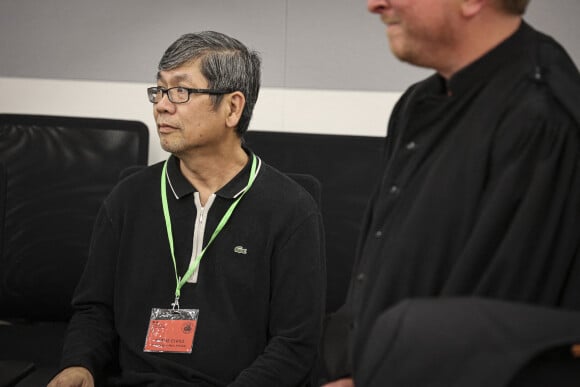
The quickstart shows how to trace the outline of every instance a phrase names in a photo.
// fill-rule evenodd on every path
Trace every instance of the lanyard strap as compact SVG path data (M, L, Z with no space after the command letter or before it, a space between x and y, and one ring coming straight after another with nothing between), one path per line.
M168 160L165 161L161 175L161 195L163 212L167 233L171 255L175 271L176 279L175 302L172 306L179 308L179 303L180 291L183 286L192 275L198 266L205 252L210 245L221 231L231 216L239 202L252 185L257 175L256 170L256 156L252 154L252 162L249 179L247 184L243 191L231 205L222 217L207 244L195 259L190 264L188 269L183 277L178 276L176 261L175 256L171 221L167 198L166 185L166 173Z

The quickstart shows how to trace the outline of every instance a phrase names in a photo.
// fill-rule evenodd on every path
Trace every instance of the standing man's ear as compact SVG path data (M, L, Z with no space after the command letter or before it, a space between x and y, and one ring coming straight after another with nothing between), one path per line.
M470 18L478 14L482 10L484 6L489 5L493 5L488 3L495 1L496 0L461 0L461 8L463 16L467 18Z
M237 126L240 119L246 103L244 94L238 90L233 92L225 95L224 98L224 102L226 110L226 126L233 128Z

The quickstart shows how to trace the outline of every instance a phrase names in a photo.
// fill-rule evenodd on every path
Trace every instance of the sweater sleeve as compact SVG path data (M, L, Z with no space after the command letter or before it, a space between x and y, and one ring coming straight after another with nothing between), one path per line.
M81 366L87 368L93 375L97 383L104 372L116 356L116 346L117 336L114 329L113 308L114 270L118 247L118 241L114 232L111 220L108 215L105 204L100 210L96 219L87 262L83 273L75 291L72 302L75 313L70 321L64 345L61 367Z
M325 269L324 236L320 214L313 213L294 229L285 243L277 251L272 259L271 278L271 292L269 330L270 338L264 351L247 369L243 370L230 387L238 387L297 386L305 384L315 364L324 313L326 280Z

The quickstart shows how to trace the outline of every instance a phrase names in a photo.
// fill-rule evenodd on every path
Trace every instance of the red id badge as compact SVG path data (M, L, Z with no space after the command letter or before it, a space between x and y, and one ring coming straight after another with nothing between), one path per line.
M148 330L145 341L144 352L160 352L183 353L191 353L199 311L198 309L169 309L153 308L151 314Z

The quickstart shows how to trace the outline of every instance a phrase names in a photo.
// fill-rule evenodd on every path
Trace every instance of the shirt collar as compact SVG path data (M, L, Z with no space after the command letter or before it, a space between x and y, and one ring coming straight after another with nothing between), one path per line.
M179 199L198 191L182 174L179 167L180 159L172 154L168 159L167 170L167 179L171 189L175 198ZM238 196L245 188L249 180L252 162L253 153L243 145L244 151L249 155L249 161L238 174L216 193L217 196L232 199ZM261 160L256 157L259 166L256 169L256 175L258 174L261 164Z
M522 21L516 32L506 39L493 49L474 62L459 71L451 77L447 83L447 90L451 91L451 95L463 95L471 89L478 85L484 83L494 75L499 69L518 62L517 58L527 57L526 51L529 50L528 37L532 29L528 24Z

